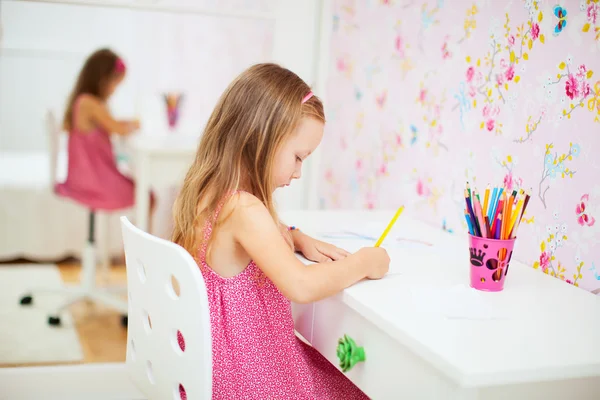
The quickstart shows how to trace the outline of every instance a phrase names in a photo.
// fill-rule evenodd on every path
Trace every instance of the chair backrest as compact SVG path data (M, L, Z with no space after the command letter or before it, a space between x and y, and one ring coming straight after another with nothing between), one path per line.
M126 363L129 375L140 391L150 399L180 399L185 400L210 399L212 391L212 359L210 317L205 283L197 264L188 252L180 246L147 233L137 228L123 215L121 222L126 260L128 295L128 330Z
M61 130L58 124L55 116L52 110L48 110L45 119L46 130L48 135L49 145L50 179L51 188L57 183L57 179L58 161L60 149L60 140Z

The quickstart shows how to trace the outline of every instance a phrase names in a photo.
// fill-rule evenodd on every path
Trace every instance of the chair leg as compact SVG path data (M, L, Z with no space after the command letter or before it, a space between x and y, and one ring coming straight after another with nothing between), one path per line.
M110 271L111 267L110 248L110 233L111 219L111 215L107 213L103 218L104 222L103 227L104 232L103 236L102 257L102 280L105 285L108 285L110 281Z
M95 214L92 210L90 213L88 239L85 247L82 253L81 279L79 285L65 285L58 287L43 288L43 287L33 289L24 294L20 299L20 305L29 305L33 303L34 295L45 293L63 294L68 296L68 300L55 309L53 313L48 316L48 323L51 325L61 325L60 313L67 308L78 301L89 300L101 303L116 309L122 313L127 314L127 301L112 294L118 291L126 295L126 286L116 287L112 287L108 286L103 289L98 289L96 283L96 267L95 234Z
M41 294L64 294L68 295L77 296L81 295L84 292L80 286L70 285L66 285L61 287L43 287L33 288L21 296L20 301L20 305L29 305L33 303L34 299L34 293L38 295Z

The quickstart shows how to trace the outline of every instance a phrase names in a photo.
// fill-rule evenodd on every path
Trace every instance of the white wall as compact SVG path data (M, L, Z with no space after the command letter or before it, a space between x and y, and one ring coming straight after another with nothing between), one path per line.
M231 79L250 64L266 61L275 61L297 73L321 96L318 79L317 54L320 0L159 0L145 3L128 0L100 0L28 1L0 0L0 20L2 35L0 39L0 151L45 151L47 147L43 121L46 110L51 108L60 116L77 73L88 54L99 47L109 46L123 56L131 72L110 102L116 116L139 116L146 131L163 133L167 128L160 94L171 89L184 91L187 97L183 105L180 131L199 134L217 98ZM304 208L309 204L310 162L304 169L304 178L276 196L281 209ZM228 17L223 13L237 14L236 18Z

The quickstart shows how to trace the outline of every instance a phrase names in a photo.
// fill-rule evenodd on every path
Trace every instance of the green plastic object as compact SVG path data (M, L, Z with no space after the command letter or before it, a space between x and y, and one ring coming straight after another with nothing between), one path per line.
M340 367L344 373L350 370L359 362L365 362L365 352L363 347L357 346L353 339L346 335L338 340L337 353L338 358L340 361Z

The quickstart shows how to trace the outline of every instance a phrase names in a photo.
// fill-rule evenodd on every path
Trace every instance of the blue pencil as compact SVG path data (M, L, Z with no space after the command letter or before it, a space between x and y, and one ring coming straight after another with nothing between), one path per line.
M504 189L503 188L499 188L498 193L496 199L494 203L494 207L492 217L491 215L491 219L492 221L497 212L497 209L500 198Z
M467 212L465 212L465 218L468 226L469 232L472 236L473 234L474 236L473 227L471 223L470 218Z
M494 187L490 201L489 206L487 209L488 213L488 219L491 221L493 221L493 210L497 201L496 194L497 196L498 188L496 187Z

